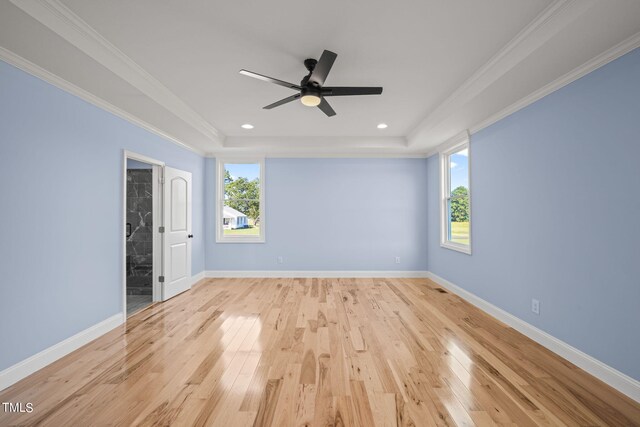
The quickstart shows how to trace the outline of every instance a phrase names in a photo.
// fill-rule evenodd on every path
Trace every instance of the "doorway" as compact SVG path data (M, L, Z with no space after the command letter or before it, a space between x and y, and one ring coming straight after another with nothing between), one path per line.
M128 159L127 163L126 252L126 279L127 315L132 314L150 305L153 301L153 196L152 185L153 165L132 159Z
M125 323L127 317L147 308L157 302L164 301L190 289L192 284L191 268L192 232L192 173L165 166L163 162L125 150L123 158L123 181L122 288L123 314Z
M161 182L163 163L129 152L125 152L124 171L124 219L125 223L124 232L124 308L125 318L142 310L156 302L161 300L161 292L159 288L159 277L162 271L161 242L160 232L162 223L162 193Z

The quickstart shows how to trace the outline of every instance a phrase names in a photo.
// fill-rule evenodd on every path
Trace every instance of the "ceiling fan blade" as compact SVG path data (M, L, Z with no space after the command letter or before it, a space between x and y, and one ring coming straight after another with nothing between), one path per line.
M323 98L322 97L321 103L317 107L321 110L329 117L336 115L336 113L327 101Z
M246 70L240 70L240 74L275 84L297 90L303 89L298 85L290 83L280 80L276 79L256 73Z
M314 69L309 78L309 82L315 83L319 86L323 85L330 71L337 56L335 53L327 50L324 50Z
M266 106L262 108L264 109L271 109L298 99L301 95L300 94L296 94L278 101Z
M322 96L341 96L364 95L380 95L384 89L381 87L323 87L322 90Z

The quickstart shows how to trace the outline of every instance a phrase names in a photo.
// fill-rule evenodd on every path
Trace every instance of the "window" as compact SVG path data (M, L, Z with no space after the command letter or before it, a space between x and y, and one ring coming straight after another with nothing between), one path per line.
M469 254L471 254L471 207L470 174L469 142L467 138L463 143L455 146L441 153L441 183L442 187L441 196L441 246Z
M241 160L217 159L217 200L216 241L224 243L263 243L265 234L264 201L264 159Z

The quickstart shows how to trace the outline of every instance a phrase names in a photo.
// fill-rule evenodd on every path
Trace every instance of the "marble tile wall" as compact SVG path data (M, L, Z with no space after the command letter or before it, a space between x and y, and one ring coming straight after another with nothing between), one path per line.
M144 169L127 169L127 239L126 243L127 257L127 295L152 295L152 262L153 258L152 231L153 220L152 215L152 171Z

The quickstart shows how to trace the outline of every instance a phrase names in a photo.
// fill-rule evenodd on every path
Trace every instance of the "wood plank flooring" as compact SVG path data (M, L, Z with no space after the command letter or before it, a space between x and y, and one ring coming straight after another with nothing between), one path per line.
M93 425L254 426L399 426L588 425L625 426L640 425L640 405L428 280L424 279L208 279L176 298L146 309L131 317L126 325L113 331L0 393L0 402L31 402L35 410L29 414L0 414L0 425L88 426Z

